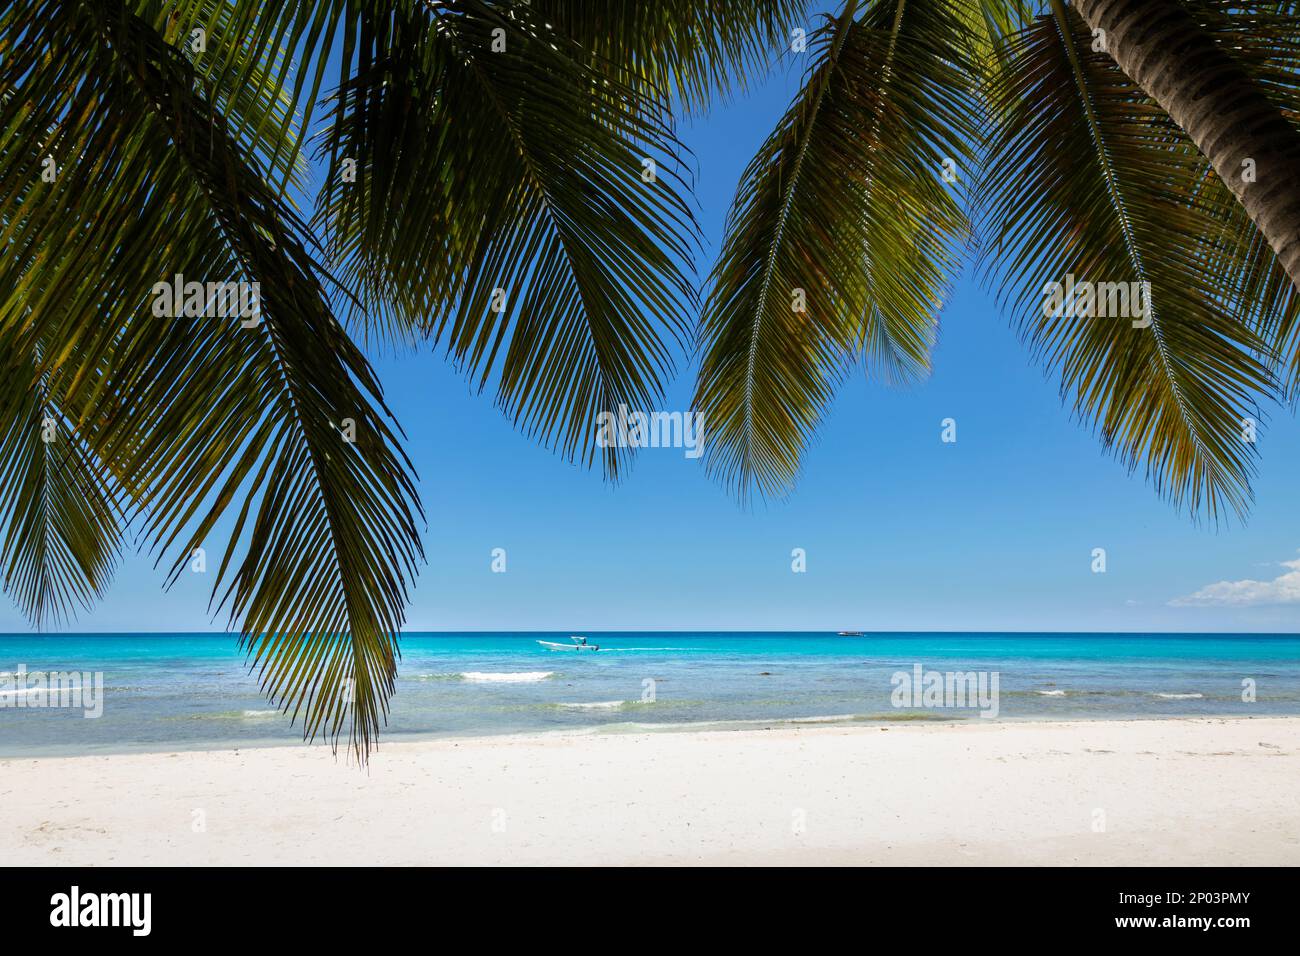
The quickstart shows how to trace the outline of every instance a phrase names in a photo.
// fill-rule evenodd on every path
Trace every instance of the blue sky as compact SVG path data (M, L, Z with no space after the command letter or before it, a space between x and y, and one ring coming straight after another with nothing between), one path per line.
M1157 497L1140 472L1130 476L1062 406L1055 385L1034 365L994 302L966 272L945 312L930 381L904 390L868 382L860 372L845 386L806 461L794 496L745 511L678 449L646 449L617 487L537 446L514 430L487 397L478 397L440 356L375 357L388 400L406 431L429 523L424 538L428 562L418 581L408 619L410 630L474 629L591 630L624 628L974 630L1298 630L1300 589L1281 562L1300 558L1295 483L1300 470L1300 425L1288 411L1276 410L1259 437L1262 459L1253 513L1247 527L1199 527ZM699 163L697 193L708 243L699 265L707 273L740 172L787 104L798 74L779 69L767 84L682 130ZM130 554L104 602L75 622L74 631L220 630L206 610L210 576L187 574L166 594L150 558ZM684 358L663 408L688 409L695 369ZM0 631L30 630L12 604L0 606ZM941 420L957 419L958 442L940 442ZM491 573L491 551L506 548L507 573ZM791 549L806 550L807 573L791 573ZM1107 573L1092 573L1092 550L1106 548ZM1194 602L1171 603L1215 584Z

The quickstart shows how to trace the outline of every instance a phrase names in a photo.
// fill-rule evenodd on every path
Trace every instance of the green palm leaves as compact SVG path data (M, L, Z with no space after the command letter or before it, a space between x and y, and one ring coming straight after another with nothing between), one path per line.
M1057 0L1035 21L1027 4L981 0L850 0L820 33L805 87L747 171L735 204L702 321L703 356L696 399L708 422L707 464L740 497L789 491L813 432L847 367L860 359L869 373L905 380L923 374L942 299L968 238L976 238L985 270L1038 358L1060 375L1062 395L1079 419L1094 424L1104 445L1131 468L1143 467L1159 492L1194 515L1243 517L1248 509L1260 405L1278 396L1284 363L1294 381L1297 330L1294 289L1233 198L1181 130L1120 71L1079 18ZM1206 2L1196 6L1203 23L1285 110L1294 108L1297 37L1291 12ZM1075 280L1151 290L1149 317L1080 317L1043 310L1049 283ZM793 291L807 299L807 313L790 308Z
M759 40L724 41L721 30L680 45L697 67L650 74L651 39L688 12L684 3L647 19L636 4L604 9L598 23L625 22L600 54L579 43L597 21L566 13L563 31L526 5L486 1L345 3L118 0L31 0L0 13L0 358L9 372L0 395L5 586L37 622L60 621L103 590L113 568L125 521L178 578L215 538L213 609L230 613L267 693L313 737L343 738L364 757L386 717L407 593L422 556L415 478L371 367L336 316L335 306L377 343L437 343L482 388L494 382L498 403L522 428L571 457L618 475L626 449L596 450L596 414L621 404L652 408L670 372L695 300L688 274L697 237L662 80L702 95L721 84L710 57L749 58ZM152 311L154 285L175 278L258 285L261 311L251 323L224 316L159 316ZM327 162L313 219L300 212L309 185L304 138L323 102L329 105L316 149ZM756 6L747 15L756 32L772 28Z
M748 76L763 73L773 50L789 40L791 27L799 23L807 5L801 0L661 0L649 4L640 0L533 0L529 5L541 20L575 43L595 69L613 69L623 83L656 97L673 94L686 110L702 111L716 95L744 87Z
M304 720L307 735L347 733L352 747L363 753L381 723L395 671L395 637L420 548L414 484L368 364L334 319L304 225L268 185L186 56L163 38L161 10L149 20L114 0L36 6L25 23L12 13L4 26L15 51L6 59L7 87L21 91L4 101L4 183L31 181L38 147L58 168L51 181L11 196L2 208L7 249L0 286L9 291L0 307L6 341L33 358L28 377L6 379L10 417L6 460L30 443L30 382L39 380L42 403L59 408L66 431L48 444L42 488L27 488L53 503L38 514L78 562L35 540L8 553L10 577L36 562L71 593L99 587L116 534L113 509L94 506L95 522L57 511L74 462L88 491L120 487L129 513L177 576L234 502L241 502L216 577L213 598L239 621L269 695ZM151 289L174 273L205 279L238 277L260 284L261 320L253 324L215 318L159 318L150 307ZM237 103L244 137L279 106L249 94ZM343 441L338 423L351 421L356 443Z
M375 344L440 349L522 429L571 459L620 476L629 450L597 445L599 413L658 403L698 306L692 274L699 237L673 109L698 112L758 69L803 24L798 0L398 0L74 0L20 0L0 15L0 567L6 588L36 623L61 622L104 590L128 525L175 579L214 540L212 607L230 614L268 694L305 728L365 754L387 716L407 595L422 556L415 477L373 371L349 329ZM1060 1L1036 21L1022 0L847 0L808 37L806 83L744 174L703 306L696 406L705 415L708 471L741 495L786 493L838 384L853 366L892 382L924 377L946 293L972 243L1035 354L1059 375L1065 401L1129 467L1145 467L1159 491L1198 515L1243 514L1249 502L1257 406L1300 381L1300 304L1267 245L1188 139L1119 70ZM1295 118L1299 45L1292 5L1196 2L1194 15L1288 117ZM154 315L153 288L176 277L259 286L257 317ZM1043 310L1045 284L1070 278L1150 288L1148 316L1077 319Z
M1095 423L1102 442L1132 468L1143 464L1157 489L1192 512L1245 514L1255 445L1245 418L1258 419L1257 400L1274 389L1264 341L1240 318L1241 308L1227 296L1223 277L1208 268L1222 239L1232 202L1206 182L1204 160L1160 110L1117 69L1079 18L1061 7L1016 38L996 92L1003 120L991 141L981 190L989 242L983 253L1033 352L1060 374L1062 395L1081 419ZM1076 315L1045 309L1044 283L1065 282L1070 275L1080 282L1146 284L1145 313Z
M486 4L463 3L456 14L394 13L361 34L371 42L357 49L358 71L336 97L324 143L330 166L320 208L331 243L371 305L396 304L394 323L440 343L481 389L495 378L498 403L519 426L574 460L595 461L597 415L620 406L653 408L672 370L672 352L686 336L694 293L688 278L695 226L678 177L681 161L665 103L639 91L611 65L597 72L573 42L548 34L543 22L525 6L503 13ZM627 450L609 447L600 454L607 473L616 477ZM358 189L343 176L344 159L356 162Z
M90 606L111 580L120 545L118 489L109 470L75 434L66 416L51 398L60 388L42 376L39 351L29 352L29 362L21 362L25 346L11 339L4 344L4 355L13 363L2 371L11 386L4 391L0 416L4 431L0 438L5 458L0 464L0 525L6 530L0 559L5 570L5 585L25 614L38 625L65 623L78 608Z
M966 238L966 220L942 173L963 163L975 133L963 97L971 37L937 4L875 4L859 17L854 2L814 35L809 55L813 60L804 89L744 174L701 324L704 351L696 400L708 423L706 462L712 472L740 493L780 493L791 488L804 447L848 365L860 357L871 372L896 380L925 374L939 309Z

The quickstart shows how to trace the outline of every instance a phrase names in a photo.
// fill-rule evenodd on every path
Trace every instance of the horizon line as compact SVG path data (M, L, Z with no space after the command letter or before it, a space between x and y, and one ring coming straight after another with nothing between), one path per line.
M554 634L587 632L603 634L676 633L725 634L779 634L857 636L912 634L1030 635L1034 634L1131 636L1180 635L1300 636L1300 631L1250 630L1097 630L1075 629L1067 630L1017 629L944 629L930 628L908 629L867 629L846 634L834 629L749 628L697 628L676 626L672 627L571 628L549 629L489 628L434 629L414 629L398 631L398 635L441 634L446 635L469 634ZM44 637L136 635L208 636L213 637L240 636L239 630L178 631L170 630L129 630L70 631L0 631L0 637Z

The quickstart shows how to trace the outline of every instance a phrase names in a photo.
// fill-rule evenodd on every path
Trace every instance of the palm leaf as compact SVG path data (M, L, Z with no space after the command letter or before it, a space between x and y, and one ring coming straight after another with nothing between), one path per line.
M86 445L54 400L59 388L38 373L40 347L22 339L18 326L9 323L0 329L0 355L3 359L4 386L0 396L0 528L4 529L1 563L5 589L36 627L66 624L79 608L89 608L111 581L121 546L119 489L105 466Z
M253 43L243 32L249 24L241 15L243 5L225 0L188 0L176 6L170 5L164 28L163 37L190 60L201 88L217 112L226 118L227 133L247 161L255 163L267 181L279 183L281 195L287 199L289 188L301 193L308 185L308 165L302 151L302 122L289 91L280 85L281 80L292 68L291 52L280 43ZM203 30L204 48L201 53L193 50L194 30ZM143 3L140 12L148 18L151 4Z
M1245 515L1255 454L1242 418L1259 418L1258 399L1275 391L1265 343L1231 308L1216 276L1207 272L1227 211L1205 192L1197 194L1203 163L1184 135L1118 69L1105 53L1092 50L1091 32L1077 15L1056 3L1054 15L1042 18L1016 40L999 89L1004 109L996 116L983 185L986 272L1039 359L1061 375L1061 395L1080 419L1094 423L1105 447L1133 469L1143 464L1158 491L1192 513ZM1043 308L1047 283L1065 283L1070 274L1085 282L1150 283L1150 327L1137 327L1129 317L1077 318Z
M591 54L589 62L597 69L613 68L619 83L628 85L651 97L672 94L687 112L699 112L717 96L745 90L751 81L765 73L776 50L789 49L793 29L806 26L806 3L801 0L660 0L651 4L636 0L536 0L530 4L541 20Z
M355 72L336 94L323 147L329 168L319 205L331 252L370 309L370 327L393 339L412 327L445 349L481 390L495 380L497 402L519 427L570 458L591 464L599 456L608 475L617 477L628 449L598 446L596 423L601 412L654 407L672 370L674 348L685 338L686 312L695 299L687 274L698 231L681 190L681 160L666 105L585 64L585 55L523 7L504 13L491 3L461 2L446 9L386 8L382 18L363 17ZM643 178L647 158L656 164L653 182ZM355 162L355 183L345 176L344 160Z
M382 723L394 685L397 643L409 580L420 554L414 486L369 365L333 317L303 224L256 168L190 61L163 37L165 13L156 5L145 18L115 0L36 4L3 22L14 55L3 68L18 91L0 110L0 181L30 180L36 157L49 149L65 164L57 181L29 198L11 193L0 206L8 255L0 267L0 326L23 328L53 346L42 354L37 374L58 376L61 406L93 454L109 468L140 514L141 533L161 555L173 552L172 580L234 504L234 526L213 585L215 607L229 610L271 698L302 720L306 736L347 734L351 747L363 757ZM229 319L159 319L150 310L153 285L173 276L260 282L262 321L248 329ZM348 417L355 424L356 444L343 442L339 425Z
M849 364L860 354L871 373L899 381L925 375L939 311L967 233L958 198L941 179L946 160L960 170L975 139L969 107L970 35L942 3L873 3L858 19L854 2L816 33L807 83L745 173L729 221L723 250L714 271L701 325L703 356L695 402L706 418L706 467L741 495L782 493L793 485L802 455Z
M272 170L278 172L282 187L287 184L286 172L305 171L301 153L303 142L297 131L310 128L330 70L337 69L346 75L362 4L348 0L173 0L166 4L166 35L180 43L198 26L217 34L204 55L192 58L211 95L253 96L262 103L251 114L231 108L228 114L230 129L238 137L252 133L259 150L269 145L273 157ZM340 44L342 48L342 63L336 66Z

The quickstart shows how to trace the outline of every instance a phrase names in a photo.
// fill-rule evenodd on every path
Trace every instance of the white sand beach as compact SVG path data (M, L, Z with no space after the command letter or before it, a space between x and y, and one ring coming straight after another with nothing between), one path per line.
M320 747L0 760L0 840L6 865L109 864L904 864L1189 865L1300 864L1300 717L1073 722L810 726L796 729L520 736L384 744L365 773Z

